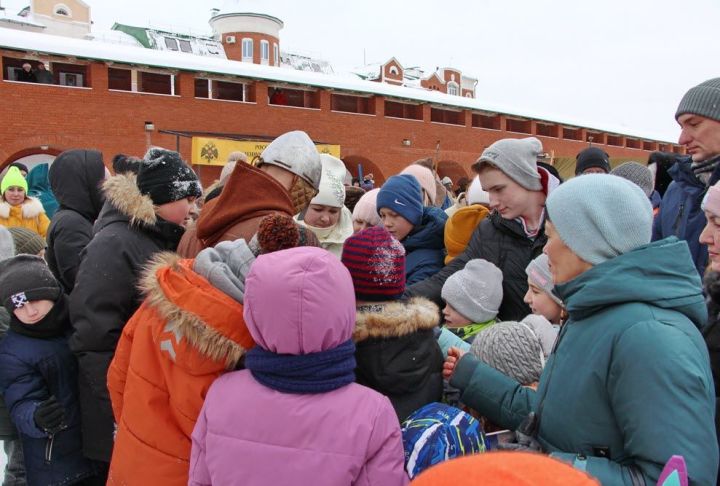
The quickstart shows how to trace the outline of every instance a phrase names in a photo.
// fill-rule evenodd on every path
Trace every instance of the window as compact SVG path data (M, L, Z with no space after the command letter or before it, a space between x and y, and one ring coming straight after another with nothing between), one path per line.
M526 120L510 118L506 118L506 130L510 132L529 134L531 134L531 124L530 120Z
M68 6L63 4L57 4L53 9L53 11L56 15L68 17L72 16L72 12Z
M195 98L210 98L210 80L203 78L195 78L194 82L195 88Z
M108 68L108 88L112 90L132 91L132 80L131 71L128 69Z
M213 81L212 96L213 99L236 101L245 101L244 93L245 89L243 84L225 81Z
M165 44L167 48L174 51L178 51L179 49L178 44L176 39L168 37L164 37Z
M348 95L342 95L333 93L331 99L331 110L336 111L352 113L371 114L371 106L369 97L364 97Z
M399 75L399 71L397 67L397 66L392 65L389 69L389 73L395 76L397 76Z
M280 66L279 47L277 43L274 43L274 65L276 66Z
M421 105L416 105L386 100L384 104L385 114L386 117L401 118L418 120L422 120L423 112Z
M181 51L187 53L192 53L192 48L190 42L186 40L179 40L179 46Z
M431 121L433 122L450 124L459 125L463 125L464 121L462 116L462 112L442 109L433 107L431 110Z
M269 62L269 55L270 57L269 48L269 42L265 40L261 40L261 63L264 64L268 64Z
M253 62L253 40L245 37L242 41L242 62Z
M447 86L447 94L455 96L459 95L459 87L457 83L453 82L449 82Z
M499 115L488 115L477 113L472 113L472 125L473 127L497 130L501 130L501 121Z

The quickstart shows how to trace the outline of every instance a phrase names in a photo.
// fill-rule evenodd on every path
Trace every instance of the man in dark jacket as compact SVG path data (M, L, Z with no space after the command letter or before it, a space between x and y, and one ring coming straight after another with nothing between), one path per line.
M174 252L184 231L182 224L187 216L191 205L202 193L197 177L177 153L153 147L147 153L137 175L128 174L111 177L104 184L106 202L95 224L93 240L84 249L74 289L70 296L70 314L74 330L69 342L70 348L77 355L79 366L79 388L82 416L83 446L86 457L109 464L111 458L113 438L113 416L106 381L108 368L124 326L142 301L136 284L144 266L156 252L167 250Z
M720 156L720 78L714 78L692 88L684 95L677 109L675 117L681 128L679 143L686 146L689 157L680 160L670 169L669 173L673 179L664 196L653 229L653 242L671 235L687 241L696 267L701 277L705 272L708 261L707 246L699 243L699 237L706 223L706 219L700 206L708 187L716 182L720 176L719 168Z
M93 226L102 208L104 201L101 185L106 176L106 171L101 153L97 151L77 149L64 152L59 155L50 167L49 176L51 189L60 205L59 210L53 217L47 235L48 244L46 254L46 259L51 270L68 294L73 290L78 269L80 265L80 254L93 237Z
M538 169L536 160L542 149L540 141L532 137L523 139L504 139L496 142L486 149L473 167L479 175L482 186L490 195L490 207L493 211L490 216L481 222L475 230L465 251L434 276L409 287L407 294L415 296L423 296L441 304L441 291L446 278L464 267L470 259L482 258L496 265L503 273L503 301L498 314L498 320L519 320L530 313L530 308L524 303L523 298L528 288L525 269L530 262L541 253L546 240L544 229L544 204L547 195L559 182L544 169Z

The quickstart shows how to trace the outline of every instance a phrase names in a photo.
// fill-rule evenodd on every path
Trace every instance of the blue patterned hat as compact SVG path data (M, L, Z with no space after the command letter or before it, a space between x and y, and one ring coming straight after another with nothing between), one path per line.
M461 456L485 452L484 435L480 422L467 413L457 408L441 403L430 403L415 411L402 425L402 433L405 456L405 468L411 479L433 465Z

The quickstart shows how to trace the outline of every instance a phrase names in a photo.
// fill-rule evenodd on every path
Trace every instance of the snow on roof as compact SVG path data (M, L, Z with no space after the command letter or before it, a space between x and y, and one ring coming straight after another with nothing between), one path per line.
M303 55L284 51L280 53L281 67L294 69L299 71L314 72L326 74L333 74L334 72L332 66L326 61Z
M580 127L652 140L665 141L660 137L628 130L622 127L602 126L569 117L553 116L546 113L534 113L478 99L449 95L436 91L420 89L315 72L303 71L200 56L178 52L157 50L64 37L0 28L0 47L17 50L28 51L129 64L236 76L285 83L306 85L328 89L366 93L444 106L450 109L464 109L515 116L553 122L566 126Z
M27 17L11 14L5 9L0 10L0 22L5 22L9 23L29 26L41 28L47 28L44 24L34 21Z
M140 42L132 36L124 32L117 30L103 30L93 29L93 31L87 36L89 40L99 42L114 44L133 45L131 46L141 47Z
M371 63L363 66L357 67L351 70L352 73L358 76L362 79L369 80L375 80L381 78L381 73L382 63Z

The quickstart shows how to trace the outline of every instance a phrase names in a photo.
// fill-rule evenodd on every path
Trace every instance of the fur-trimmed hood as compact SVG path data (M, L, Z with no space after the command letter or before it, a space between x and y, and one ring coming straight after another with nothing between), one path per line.
M137 175L130 173L114 175L103 182L103 190L106 200L123 215L128 217L131 225L138 225L143 224L148 226L152 226L156 224L158 219L155 213L155 207L150 197L141 193L137 185Z
M415 297L405 301L396 301L362 305L357 308L356 326L353 335L353 341L358 342L373 338L394 338L404 336L420 330L432 329L438 325L440 319L439 309L436 304L425 298Z
M153 308L167 324L178 337L178 340L185 339L204 356L214 361L224 361L228 370L234 368L248 349L254 345L242 318L242 305L212 286L204 279L191 270L192 260L182 260L179 255L169 252L163 252L155 255L146 267L139 284L140 289L146 297L146 304ZM190 286L197 297L187 298ZM175 274L178 278L169 281L169 274Z
M39 216L40 214L45 212L41 202L37 199L27 195L25 201L21 204L22 212L22 219L33 219ZM0 218L6 219L10 217L11 210L12 206L8 202L3 199L0 199Z

